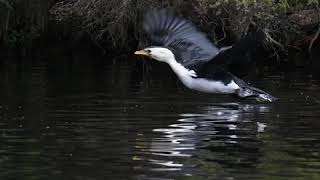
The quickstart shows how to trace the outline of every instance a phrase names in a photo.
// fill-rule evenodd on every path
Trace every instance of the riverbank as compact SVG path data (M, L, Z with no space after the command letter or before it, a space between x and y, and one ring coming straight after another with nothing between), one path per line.
M176 0L172 1L164 0L155 2L148 0L135 1L119 0L102 1L94 0L90 1L82 0L65 1L57 0L38 0L14 1L0 0L1 19L0 29L1 49L2 53L26 55L43 48L49 49L56 44L63 44L68 51L74 51L81 47L102 55L117 52L128 53L144 46L147 41L141 27L141 21L146 11L153 8L173 7L178 14L191 20L205 32L219 46L231 45L250 33L249 27L253 25L258 28L264 29L268 36L264 50L269 59L273 59L273 63L266 62L273 65L279 63L297 66L305 64L305 62L298 62L294 59L301 59L300 56L308 57L316 54L320 43L320 19L319 0L305 0L297 2L290 2L285 0L275 1L266 0L257 2L248 0L244 1L233 0L227 1L220 0L188 1Z

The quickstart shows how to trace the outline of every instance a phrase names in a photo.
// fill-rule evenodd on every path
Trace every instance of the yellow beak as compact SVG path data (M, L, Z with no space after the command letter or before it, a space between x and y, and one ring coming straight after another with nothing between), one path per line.
M150 57L150 53L147 52L143 50L139 50L141 51L135 51L135 53L133 54L137 55L141 55Z

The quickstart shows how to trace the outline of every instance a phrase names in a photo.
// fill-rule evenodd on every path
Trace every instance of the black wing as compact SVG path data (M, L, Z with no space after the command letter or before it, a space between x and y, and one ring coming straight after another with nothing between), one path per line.
M190 67L201 62L205 62L210 60L219 53L219 49L213 44L209 41L205 34L201 32L197 29L193 23L182 18L175 16L171 10L165 9L160 10L154 10L146 14L144 20L143 25L145 32L147 32L151 40L155 45L169 48L175 55L177 61L186 67Z
M236 43L230 48L224 51L222 51L216 56L209 61L202 63L197 65L200 72L204 75L210 75L216 69L222 69L239 77L247 75L250 70L259 60L259 51L263 45L263 43L266 38L266 36L263 30L258 29L249 34L243 39Z

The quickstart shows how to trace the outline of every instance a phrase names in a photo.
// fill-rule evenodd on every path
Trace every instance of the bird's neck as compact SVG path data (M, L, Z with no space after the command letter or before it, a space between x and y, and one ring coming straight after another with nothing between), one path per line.
M195 71L185 68L182 64L178 63L175 59L172 59L167 62L171 68L182 82L186 85L188 86L188 84L192 82L193 77L197 77Z

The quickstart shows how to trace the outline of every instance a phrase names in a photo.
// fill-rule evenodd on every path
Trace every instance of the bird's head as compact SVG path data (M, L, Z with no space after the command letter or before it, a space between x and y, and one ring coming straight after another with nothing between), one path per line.
M169 63L170 61L175 60L174 53L173 55L172 51L166 48L160 47L147 47L147 48L135 52L136 55L140 55L145 56L152 58L161 62L165 62Z

